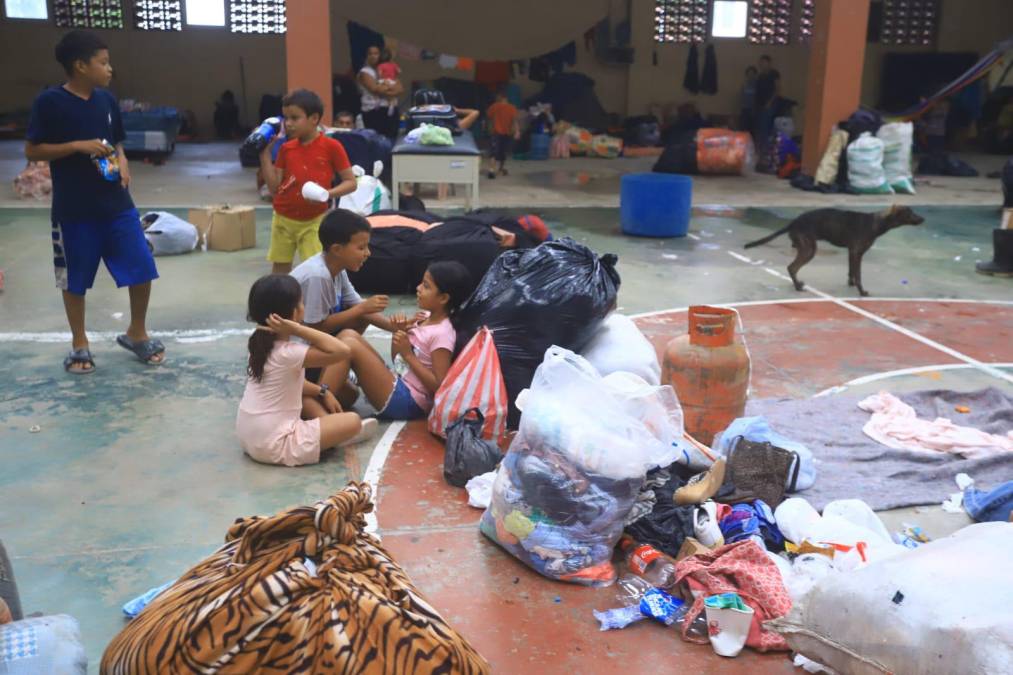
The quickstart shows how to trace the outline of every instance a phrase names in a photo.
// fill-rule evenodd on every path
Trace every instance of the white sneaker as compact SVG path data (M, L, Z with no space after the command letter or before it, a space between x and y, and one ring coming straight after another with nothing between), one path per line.
M369 418L362 420L360 431L353 437L341 443L336 447L345 447L357 444L373 438L377 434L379 424L376 418Z
M717 518L717 505L713 500L709 500L700 506L694 509L694 529L697 540L706 547L713 549L724 545L724 541Z

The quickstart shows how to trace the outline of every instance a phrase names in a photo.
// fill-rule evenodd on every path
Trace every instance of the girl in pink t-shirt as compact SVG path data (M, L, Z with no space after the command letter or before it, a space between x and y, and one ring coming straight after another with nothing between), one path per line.
M299 281L288 275L269 275L256 280L251 289L248 302L248 318L258 325L249 339L248 380L237 414L236 431L244 450L254 459L260 462L293 466L318 462L321 449L358 442L374 435L377 429L377 420L362 421L358 414L343 412L333 393L318 385L305 380L305 367L333 367L348 362L350 351L343 342L332 336L302 325L304 310ZM289 341L293 335L308 344Z
M473 288L468 270L458 262L438 262L430 265L417 289L418 306L421 310L412 326L403 317L392 337L391 359L402 358L408 370L401 377L389 370L382 356L355 330L343 330L338 337L351 349L351 360L333 367L339 372L345 368L338 381L346 382L348 366L355 371L360 386L371 404L380 411L378 416L383 419L407 420L425 417L433 406L433 397L448 372L453 359L456 336L451 320L459 307L469 296Z

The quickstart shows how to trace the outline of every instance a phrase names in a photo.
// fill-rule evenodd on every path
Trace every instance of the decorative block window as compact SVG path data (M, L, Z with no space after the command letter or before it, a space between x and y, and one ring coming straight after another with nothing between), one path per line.
M804 43L810 42L813 36L815 15L815 0L802 0L801 12L798 29L798 36L800 41Z
M55 22L58 27L77 28L122 29L124 25L122 0L53 0L53 14Z
M790 43L790 33L793 1L789 0L752 0L752 4L749 21L748 39L752 44L783 45Z
M711 33L712 37L739 38L746 37L748 28L749 3L744 0L715 0L713 6L713 15Z
M710 17L710 0L655 0L655 27L654 40L659 43L702 43L708 38L708 25Z
M20 19L45 20L49 18L47 4L46 0L5 0L4 4L5 14L8 19Z
M937 31L939 14L939 0L884 0L882 7L882 21L880 35L880 40L883 44L898 45L929 45L934 43Z
M230 0L229 15L231 31L237 33L281 34L286 32L286 5L285 0Z
M183 20L182 0L134 0L134 23L136 28L142 30L175 31L181 31Z
M201 26L224 27L226 23L225 0L185 0L185 21L188 26Z

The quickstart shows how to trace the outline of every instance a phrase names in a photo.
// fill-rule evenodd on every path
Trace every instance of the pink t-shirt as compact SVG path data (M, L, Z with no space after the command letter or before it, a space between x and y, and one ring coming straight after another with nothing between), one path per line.
M250 414L278 413L282 412L291 413L298 418L302 409L302 391L304 376L304 361L309 345L283 340L277 340L266 362L262 379L258 382L250 378L247 383L239 408L242 412Z
M436 324L417 326L409 331L409 341L418 360L427 368L432 369L432 353L439 349L446 349L453 355L456 339L456 332L448 318ZM415 373L409 370L402 378L416 404L423 410L427 412L433 407L433 394L428 391Z
M397 64L393 60L379 64L376 68L379 78L380 79L391 80L395 80L399 77L401 70Z

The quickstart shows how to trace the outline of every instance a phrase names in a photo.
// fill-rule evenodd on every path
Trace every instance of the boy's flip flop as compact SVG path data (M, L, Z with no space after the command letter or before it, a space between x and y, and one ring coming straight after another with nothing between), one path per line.
M63 363L66 372L77 375L90 374L94 372L96 367L90 350L86 348L72 350L69 352ZM87 368L72 368L76 364L84 364L90 366Z
M152 361L153 356L165 353L165 346L158 340L149 339L144 341L135 341L129 338L125 333L116 338L117 343L122 347L135 354L140 361L145 364L154 366L161 365L165 361Z

